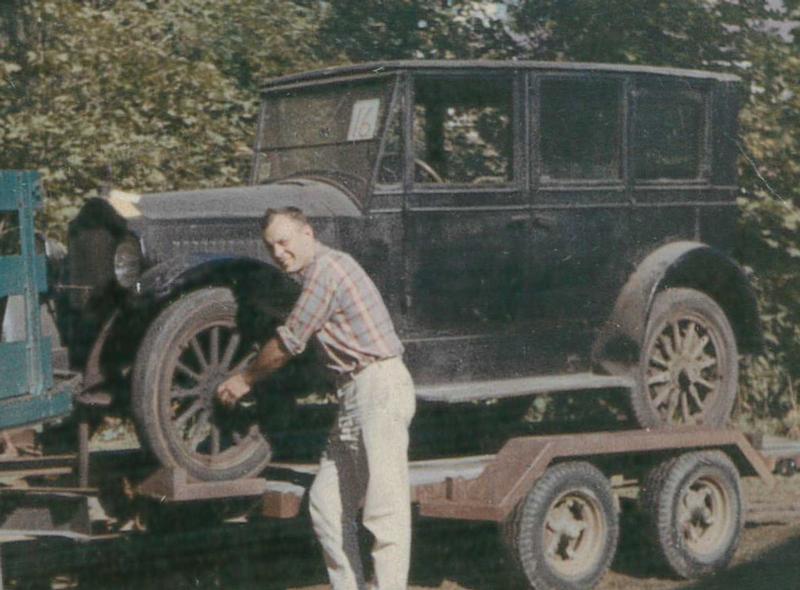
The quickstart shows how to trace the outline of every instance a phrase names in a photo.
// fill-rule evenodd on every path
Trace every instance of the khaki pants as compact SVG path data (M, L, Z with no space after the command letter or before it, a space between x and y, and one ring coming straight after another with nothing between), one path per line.
M359 554L357 513L363 502L363 524L376 538L372 553L375 575L375 587L380 590L406 590L410 556L411 524L407 451L408 447L408 428L415 410L415 398L412 379L399 357L376 362L366 367L350 382L339 389L339 412L321 461L319 471L310 490L310 510L314 529L323 549L330 582L334 590L361 590L366 587L363 570Z

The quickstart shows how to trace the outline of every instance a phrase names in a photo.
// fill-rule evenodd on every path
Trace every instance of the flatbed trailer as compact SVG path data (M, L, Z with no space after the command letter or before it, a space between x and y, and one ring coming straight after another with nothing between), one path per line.
M733 429L685 428L670 430L632 430L510 438L496 454L415 461L411 463L412 498L420 517L494 522L501 526L502 536L531 587L590 588L597 584L614 557L619 530L620 499L638 486L641 511L651 511L653 546L671 570L682 577L697 577L723 568L735 552L744 518L744 505L738 475L757 476L772 486L775 460L760 453L741 432ZM303 514L316 464L274 463L261 477L224 482L193 481L180 470L158 469L136 486L132 493L138 499L168 508L237 500L244 504L245 522L268 518L291 519ZM16 501L19 509L6 513L0 525L0 540L36 539L41 536L58 536L85 542L109 537L105 526L99 536L93 530L89 506L97 503L100 489L78 485L71 487L0 488L0 502ZM0 461L0 473L36 474L72 472L77 483L78 455Z
M762 455L740 431L687 426L669 430L634 430L510 438L497 454L411 462L412 499L422 517L496 522L502 527L505 539L532 588L591 588L599 581L613 559L619 533L620 489L639 487L639 506L652 525L653 545L668 567L678 576L693 577L709 574L725 566L735 552L744 519L744 505L738 475L758 476L769 486L773 485L775 460ZM307 487L286 475L314 475L314 465L274 464L270 471L276 479L257 479L228 482L191 482L181 471L159 470L139 486L139 492L157 501L186 503L243 494L259 496L261 517L293 518L301 514Z

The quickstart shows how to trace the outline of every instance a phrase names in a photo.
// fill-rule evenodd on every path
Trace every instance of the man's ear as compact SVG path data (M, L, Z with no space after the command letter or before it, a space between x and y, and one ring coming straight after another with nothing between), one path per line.
M314 238L314 233L313 229L310 224L305 224L302 228L302 233L312 238Z

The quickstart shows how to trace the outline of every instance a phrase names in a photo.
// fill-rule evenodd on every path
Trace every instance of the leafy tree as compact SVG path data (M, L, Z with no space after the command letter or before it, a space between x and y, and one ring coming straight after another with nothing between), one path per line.
M74 0L33 0L8 9L2 30L6 41L0 49L0 142L3 146L0 165L12 168L36 168L42 171L50 196L47 202L48 228L62 228L85 196L96 193L104 183L131 190L149 191L243 183L254 126L258 79L304 65L314 53L304 39L311 36L313 15L306 9L281 1L232 0L224 5L210 0L149 2L82 2Z
M742 161L741 182L745 196L740 201L742 212L742 259L755 271L754 276L758 292L766 344L764 355L754 358L743 376L742 400L747 416L757 419L773 419L775 429L786 429L800 437L800 411L797 406L800 378L800 221L800 59L800 41L785 42L773 35L748 48L750 63L746 71L751 89L741 117ZM794 17L799 16L795 2Z
M490 3L465 0L431 2L424 0L337 0L325 14L320 31L321 46L335 47L341 51L343 60L362 61L397 59L470 59L513 56L519 49L506 22L491 10Z

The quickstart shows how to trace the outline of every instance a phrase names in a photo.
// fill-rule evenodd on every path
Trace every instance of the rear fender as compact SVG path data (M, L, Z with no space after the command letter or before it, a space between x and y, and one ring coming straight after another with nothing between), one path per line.
M691 288L705 293L717 302L726 314L735 333L739 350L744 353L755 353L761 349L762 339L756 299L744 270L733 260L722 252L702 243L690 241L681 241L662 246L644 259L629 278L620 293L611 314L594 343L592 354L594 364L613 374L625 373L637 365L651 309L656 296L662 290L673 287Z

